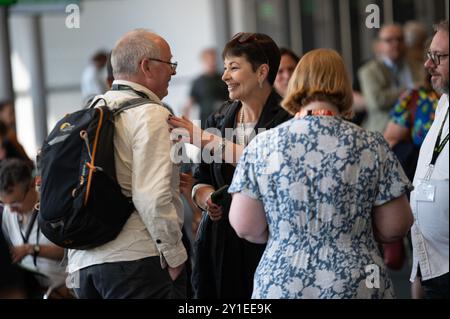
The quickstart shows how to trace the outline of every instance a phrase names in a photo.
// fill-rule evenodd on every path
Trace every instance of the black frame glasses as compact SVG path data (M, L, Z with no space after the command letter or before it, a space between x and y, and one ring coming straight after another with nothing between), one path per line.
M163 63L170 65L172 69L172 72L175 73L178 65L178 62L174 62L166 61L154 58L148 58L149 60Z
M448 54L440 54L437 52L433 52L429 50L426 53L427 58L431 60L433 63L433 64L437 66L440 65L441 59L443 57L447 57L450 55Z

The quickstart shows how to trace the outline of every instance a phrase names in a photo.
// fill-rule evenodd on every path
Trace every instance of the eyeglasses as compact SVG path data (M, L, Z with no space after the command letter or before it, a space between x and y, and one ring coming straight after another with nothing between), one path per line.
M426 56L427 54L427 58L431 60L433 63L433 64L437 66L440 65L441 59L443 57L447 57L450 55L448 54L440 54L437 52L427 51Z
M171 66L173 74L174 73L175 73L177 68L178 62L174 62L159 60L161 59L151 58L147 58L150 60L159 62L167 64Z
M233 36L231 40L237 40L237 42L241 44L250 43L254 43L258 49L263 55L265 59L265 63L269 65L269 60L264 49L263 49L259 43L260 39L259 40L256 33L244 32L239 32Z

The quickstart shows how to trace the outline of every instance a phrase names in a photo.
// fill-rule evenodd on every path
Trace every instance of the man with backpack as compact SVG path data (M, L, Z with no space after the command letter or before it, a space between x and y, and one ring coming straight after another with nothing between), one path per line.
M169 111L162 106L161 99L167 95L170 78L176 74L176 63L171 62L172 55L169 45L162 37L141 28L128 33L119 40L112 51L111 59L115 80L111 89L102 96L103 100L97 103L107 105L114 110L128 101L138 98L148 98L147 103L128 108L113 118L115 122L114 141L114 158L117 181L124 195L131 198L135 209L127 220L116 238L97 247L85 249L70 249L69 254L68 269L75 292L79 298L186 298L186 275L184 266L187 256L182 240L183 208L179 190L179 169L171 160L170 155L172 143L167 122ZM99 97L95 97L92 103L96 103Z

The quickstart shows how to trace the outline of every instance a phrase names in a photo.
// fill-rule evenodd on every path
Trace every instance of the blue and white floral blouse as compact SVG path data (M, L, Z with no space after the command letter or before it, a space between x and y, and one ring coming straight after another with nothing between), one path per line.
M326 116L308 116L301 119L295 118L257 136L246 149L238 164L229 193L241 192L263 203L269 230L268 244L255 274L252 298L394 298L392 284L385 267L373 234L371 213L374 206L381 205L404 194L411 186L395 156L389 149L381 134L364 130L338 117Z

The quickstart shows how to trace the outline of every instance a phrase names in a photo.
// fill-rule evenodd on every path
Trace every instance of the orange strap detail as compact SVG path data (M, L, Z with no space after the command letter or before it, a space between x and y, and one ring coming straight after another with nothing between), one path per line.
M100 108L96 108L98 109L100 113L99 120L94 141L92 153L91 162L86 164L89 168L89 171L87 188L85 196L84 205L85 203L86 206L89 195L92 177L93 172L96 170L95 167L95 158L97 147L97 145L102 124L103 116L104 114L102 109Z

